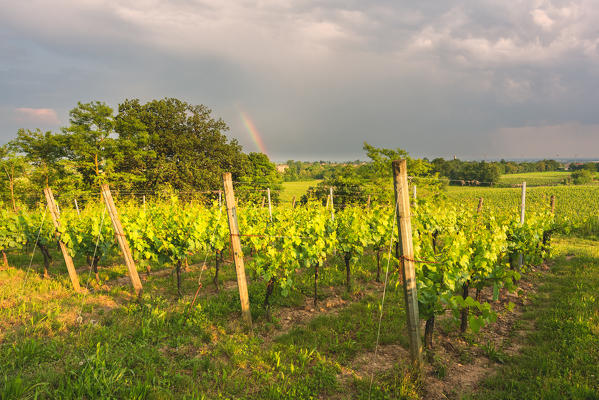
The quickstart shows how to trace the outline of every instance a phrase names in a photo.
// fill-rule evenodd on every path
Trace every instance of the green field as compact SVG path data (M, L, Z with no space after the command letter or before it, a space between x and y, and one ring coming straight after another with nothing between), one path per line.
M322 181L320 180L310 180L308 181L303 181L283 182L282 187L279 198L281 202L291 202L294 196L296 199L296 201L299 201L302 195L306 193L309 187L315 186Z
M555 211L557 219L567 225L567 233L574 233L580 236L593 237L599 236L599 185L580 185L578 186L567 186L533 187L527 188L526 209L530 211L550 210L550 199L553 194L556 199ZM454 186L448 186L446 193L449 198L461 204L467 204L472 210L477 207L479 198L483 198L485 212L491 212L495 209L512 211L515 217L519 216L521 199L521 188L460 187Z
M566 171L551 171L549 172L535 172L527 173L505 174L500 177L499 184L503 186L511 186L520 185L524 180L527 184L527 186L533 186L554 185L561 184L564 180L570 176L570 172Z

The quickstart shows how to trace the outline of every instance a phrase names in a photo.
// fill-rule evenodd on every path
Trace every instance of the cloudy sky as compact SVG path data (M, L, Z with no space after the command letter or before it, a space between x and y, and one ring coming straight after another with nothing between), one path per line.
M384 147L401 147L418 156L475 158L574 157L599 157L599 5L594 1L423 1L419 2L374 0L323 1L297 0L228 1L224 0L40 0L0 1L0 144L12 139L19 127L53 129L68 124L68 111L80 101L102 100L115 107L122 99L176 97L195 104L206 104L231 127L229 135L238 139L247 152L259 149L241 118L246 114L253 122L271 159L363 159L362 141Z

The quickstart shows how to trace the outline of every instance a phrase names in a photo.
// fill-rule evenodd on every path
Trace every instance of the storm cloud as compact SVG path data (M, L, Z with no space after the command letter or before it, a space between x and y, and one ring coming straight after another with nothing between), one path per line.
M257 150L241 119L242 112L251 117L272 159L354 159L362 157L362 141L385 147L402 147L414 155L433 157L491 158L599 156L598 72L599 10L594 1L474 1L440 2L352 1L157 1L147 0L107 1L0 1L0 143L12 139L19 127L53 129L68 123L68 111L79 101L103 100L114 107L125 98L153 99L171 96L212 108L215 116L223 118L246 151Z

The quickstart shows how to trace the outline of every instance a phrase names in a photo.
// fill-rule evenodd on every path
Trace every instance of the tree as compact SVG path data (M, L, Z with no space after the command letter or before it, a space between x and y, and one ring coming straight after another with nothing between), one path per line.
M115 138L110 136L114 133L115 122L112 108L101 102L95 101L88 103L78 103L77 107L70 111L70 126L63 129L68 141L68 157L73 161L76 168L82 176L87 189L91 189L99 184L102 176L109 175L113 170L114 164L111 159L111 153L116 147Z
M17 210L15 191L15 184L17 176L24 172L26 164L24 159L14 154L9 145L0 146L0 173L5 176L8 183L8 189L10 193L10 200L14 211L16 212Z
M258 201L265 193L254 190L262 188L264 190L271 188L271 202L278 202L279 192L281 188L280 182L280 178L274 163L270 162L268 156L262 153L251 152L247 157L249 162L246 174L239 178L240 185L238 186L239 190L235 191L237 195L249 200Z
M145 176L145 181L135 184L136 188L148 190L159 190L165 187L189 191L212 190L221 186L223 172L231 172L235 181L246 173L248 168L248 160L236 140L230 140L222 133L229 129L222 119L214 119L211 115L212 111L204 105L192 105L174 98L166 98L159 100L154 100L142 105L138 99L125 100L119 107L117 130L120 138L134 144L143 143L135 148L140 151L134 156L124 157L117 167L118 171L127 170L138 175Z
M40 186L49 186L52 179L59 173L60 167L59 161L66 155L65 142L65 136L54 134L49 131L43 132L37 128L35 131L19 129L16 139L11 142L11 146L25 156L26 160L36 167L40 177L40 182L38 182Z

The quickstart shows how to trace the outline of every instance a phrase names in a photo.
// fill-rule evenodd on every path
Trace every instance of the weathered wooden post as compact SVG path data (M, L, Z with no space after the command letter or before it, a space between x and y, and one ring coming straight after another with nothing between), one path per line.
M295 208L296 202L296 196L293 196L292 199L292 208Z
M483 197L481 197L480 196L478 205L477 210L477 214L480 214L482 212L483 202Z
M550 202L551 214L554 215L555 213L555 202L556 198L555 195L551 195Z
M370 209L371 199L371 195L368 195L367 202L367 209Z
M414 200L417 200L417 185L413 185L413 196Z
M75 207L78 215L80 215L80 211L78 205L76 197L74 200Z
M137 296L140 297L143 289L136 267L135 263L132 257L129 245L123 230L108 184L103 184L101 187L102 198L104 199L106 208L111 219L117 241L123 254L128 270L131 281Z
M218 193L218 199L219 209L222 208L222 190L219 190Z
M331 215L331 219L334 220L334 209L333 192L333 187L330 187L330 197Z
M407 164L405 159L403 160L397 160L392 162L395 195L397 211L398 211L397 218L399 237L399 249L401 253L401 269L403 280L403 285L405 298L408 334L410 342L410 351L412 363L420 369L422 361L421 358L422 348L419 330L419 316L418 303L412 235L409 192L407 177Z
M521 202L520 225L524 225L525 220L525 216L526 194L526 181L522 182L521 201ZM523 255L521 252L519 255L519 267L521 270L523 263Z
M252 326L252 321L245 271L243 255L240 240L240 235L237 217L237 212L233 188L231 173L226 172L223 176L224 188L230 234L231 246L236 270L238 286L243 317L250 330Z
M269 216L271 223L272 221L272 210L271 199L271 195L270 188L267 188L268 207L269 212Z
M58 208L55 202L51 189L48 187L44 188L44 192L49 210L55 227L55 235L59 243L60 248L63 255L72 284L75 291L80 291L80 285L77 273L72 259L64 242L60 238L60 230L59 213Z

